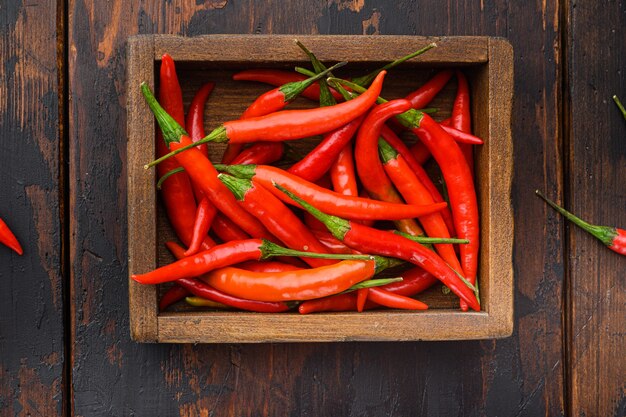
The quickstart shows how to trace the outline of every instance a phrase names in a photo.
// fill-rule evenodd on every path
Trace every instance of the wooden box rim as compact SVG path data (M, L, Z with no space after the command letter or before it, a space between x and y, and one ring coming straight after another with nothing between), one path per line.
M127 131L129 298L131 338L137 342L219 343L453 340L484 339L507 337L513 332L513 212L510 199L513 167L512 142L510 123L513 85L513 54L511 45L506 39L485 36L433 37L402 35L207 35L195 37L168 35L137 35L129 38L127 48ZM332 313L301 316L296 314L263 314L240 312L158 312L156 286L143 286L130 279L131 273L153 269L156 265L157 252L155 170L144 170L143 165L154 153L153 142L144 139L154 137L155 123L138 87L143 80L154 88L154 64L166 51L177 61L196 62L213 61L239 63L270 63L306 62L305 58L292 44L294 38L302 39L324 61L378 62L392 60L430 42L436 42L439 47L418 58L413 65L436 66L486 65L487 82L484 98L487 104L485 120L479 133L486 141L477 158L477 166L481 173L478 196L481 207L481 248L480 275L483 300L488 300L486 311L465 313L451 310L430 310L425 312L379 311L364 313Z

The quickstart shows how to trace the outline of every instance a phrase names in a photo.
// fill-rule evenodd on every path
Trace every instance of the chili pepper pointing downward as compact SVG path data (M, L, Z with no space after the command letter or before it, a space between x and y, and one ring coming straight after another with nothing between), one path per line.
M8 247L13 250L20 255L23 255L23 250L20 244L15 236L6 224L1 218L0 221L0 242Z
M549 199L538 190L534 192L553 208L569 220L589 233L599 240L613 251L622 255L626 255L626 230L614 227L593 225L588 223L566 210Z

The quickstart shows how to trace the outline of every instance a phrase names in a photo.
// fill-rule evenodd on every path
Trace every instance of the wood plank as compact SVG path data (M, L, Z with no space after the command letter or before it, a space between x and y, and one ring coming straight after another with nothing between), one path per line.
M603 7L596 7L592 4L568 2L568 15L569 117L571 121L567 148L569 175L564 203L567 208L591 223L626 227L626 123L611 98L615 93L624 101L626 97L626 80L623 73L626 63L626 46L623 41L626 11L624 2L608 3ZM569 280L568 301L569 324L568 328L570 383L569 410L571 415L626 416L626 361L623 356L626 339L626 257L615 254L579 228L567 225L568 260L566 272ZM551 212L550 217L559 223L564 220Z
M0 215L16 235L25 252L21 257L0 244L0 415L7 416L45 415L60 416L64 414L65 399L64 358L64 331L62 261L61 188L61 146L59 132L59 68L57 64L57 16L57 2L45 0L33 4L23 1L3 2L0 6L0 124Z
M76 255L73 280L77 297L73 306L76 319L74 347L74 412L78 415L108 414L167 415L349 415L563 415L561 299L562 285L562 244L559 224L540 221L547 213L542 203L531 195L537 184L556 184L557 193L561 187L558 97L560 70L558 9L556 0L538 4L501 0L482 2L462 1L449 3L427 0L417 2L349 1L233 2L214 0L203 2L147 2L126 8L120 2L70 1L70 66L72 163L75 167L72 213L76 224L73 251ZM499 341L439 343L383 343L219 345L138 345L130 341L126 306L125 169L119 162L125 158L124 82L125 78L124 51L126 36L140 32L197 35L212 33L293 33L461 35L506 35L515 48L515 99L513 107L514 170L513 203L516 223L524 226L514 230L514 253L516 281L515 304L517 312L513 337ZM83 249L96 249L101 261L89 256Z

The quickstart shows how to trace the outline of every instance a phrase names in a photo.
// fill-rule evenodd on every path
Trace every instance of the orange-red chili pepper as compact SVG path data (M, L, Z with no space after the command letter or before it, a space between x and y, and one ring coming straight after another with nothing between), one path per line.
M379 150L385 171L404 199L411 204L430 204L434 202L433 198L429 192L415 175L402 156L387 143L383 140L379 140ZM450 233L440 213L434 213L429 215L421 216L419 220L428 235L446 238L450 238ZM435 247L440 256L456 271L462 272L462 268L452 245L450 244L436 244Z
M169 288L163 295L159 301L159 310L162 311L166 310L169 306L183 299L191 294L188 290L176 284Z
M326 253L326 248L315 237L311 232L301 221L284 203L263 187L249 180L241 179L219 173L219 178L234 195L247 212L259 219L268 230L289 248L297 250L318 253ZM314 267L328 265L336 262L327 259L303 258L305 262Z
M420 141L417 141L412 147L411 145L410 151L413 156L415 160L419 165L423 165L429 160L431 156L430 152L426 146Z
M13 233L2 219L0 217L0 243L1 243L13 250L19 255L23 255L23 250L19 242Z
M446 207L446 203L440 203L424 206L417 206L366 199L359 197L345 196L304 180L276 167L261 165L216 165L217 169L239 178L251 180L261 185L284 202L298 206L295 202L274 188L274 184L280 185L294 192L306 201L315 204L326 212L331 214L358 220L391 220L412 218L439 211Z
M429 307L424 303L417 300L387 291L381 288L371 287L369 293L368 298L372 301L380 305L391 308L414 310L425 310Z
M305 300L327 296L346 290L355 284L372 277L376 270L374 261L345 260L335 264L310 269L272 273L253 272L231 267L215 270L203 278L209 285L225 293L247 299L263 301L280 301Z
M470 95L468 82L466 77L461 71L457 70L456 75L458 84L456 97L453 104L451 120L451 127L465 133L471 133ZM460 142L459 146L464 155L473 176L474 174L474 167L473 150L471 145ZM441 126L445 126L443 122Z
M334 191L344 195L353 196L359 196L352 150L352 146L349 142L340 152L336 160L331 167L330 172L330 176L333 186Z
M250 235L257 238L271 238L271 236L259 221L240 207L232 194L217 178L217 172L206 156L196 149L189 149L189 151L178 154L176 159L190 176L195 184L199 187L215 206L219 210ZM179 149L193 143L184 130L166 113L153 96L147 84L142 83L142 91L164 135L164 139L171 149Z
M248 239L251 237L231 220L227 217L218 212L213 221L212 227L212 231L224 242L236 240L243 240Z
M188 249L185 253L185 256L191 256L198 252L201 248L203 240L207 239L207 235L217 211L215 207L210 202L208 198L204 197L198 205L195 218L192 239Z
M210 81L204 85L198 90L189 107L185 122L186 129L193 142L195 142L201 139L205 136L204 123L204 108L209 96L216 85ZM206 144L198 145L198 149L204 154L208 156L208 148Z
M247 261L236 265L237 268L242 269L249 271L256 272L266 272L264 273L278 272L293 271L302 270L303 268L290 264L281 262L273 261Z
M318 241L324 245L327 249L329 251L333 253L356 254L360 254L361 253L347 246L342 242L334 237L321 222L311 215L309 214L309 216L317 221L324 229L312 229L311 231ZM305 214L308 214L306 211Z
M425 108L443 88L451 78L453 74L452 70L443 70L439 72L419 88L405 97L409 101L411 102L411 107L415 109Z
M626 255L626 230L614 227L593 225L586 222L549 199L538 190L536 190L536 194L549 204L553 208L567 219L587 232L599 240L611 250L622 255Z
M357 290L357 299L356 308L358 312L363 312L366 303L368 299L370 288L363 288Z
M270 69L253 69L242 71L233 75L233 80L257 81L276 86L280 86L292 82L304 81L308 78L301 74L295 72ZM320 91L319 83L314 83L303 91L300 95L311 100L319 101ZM331 91L335 99L341 100L342 96L334 90Z
M276 187L283 191L326 225L330 232L337 238L351 247L363 252L396 258L411 262L429 272L443 282L453 292L462 299L466 301L473 310L480 311L480 305L471 288L434 252L415 242L393 233L375 229L323 213L281 186Z

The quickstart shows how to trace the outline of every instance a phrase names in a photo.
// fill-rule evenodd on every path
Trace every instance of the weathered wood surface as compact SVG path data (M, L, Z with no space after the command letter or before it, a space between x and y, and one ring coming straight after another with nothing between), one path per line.
M1 2L0 7L0 175L0 215L14 232L24 249L24 256L19 256L0 244L0 416L22 416L33 415L62 416L65 402L64 359L64 298L62 276L62 244L60 176L61 151L59 137L59 90L57 60L57 2L44 0L34 4L24 1Z
M569 140L565 197L564 205L593 224L626 226L626 123L611 98L615 93L624 101L626 97L626 46L623 41L626 24L626 2L608 2L602 6L585 2L573 2L569 7L568 55L569 111ZM569 400L570 414L574 416L626 416L626 364L624 347L626 340L626 258L610 251L592 237L574 226L567 226L566 231L568 252L566 273L569 281L567 310L570 381ZM563 221L558 216L550 215L550 221Z
M70 165L72 236L71 240L74 335L72 349L73 410L76 415L258 415L262 414L353 415L482 415L564 415L563 334L561 319L563 258L561 228L557 222L543 223L546 209L532 194L534 188L550 184L561 194L561 149L559 120L561 65L559 45L559 9L555 1L533 4L501 1L489 2L461 1L449 6L433 1L407 2L230 2L226 1L147 3L130 7L122 1L104 2L75 0L69 2ZM129 337L126 274L127 263L125 177L125 45L128 34L159 32L192 35L208 33L333 33L455 35L495 35L508 37L515 49L516 83L513 126L516 160L513 199L517 224L525 226L515 229L516 325L513 337L501 341L450 343L377 343L191 346L134 344Z

